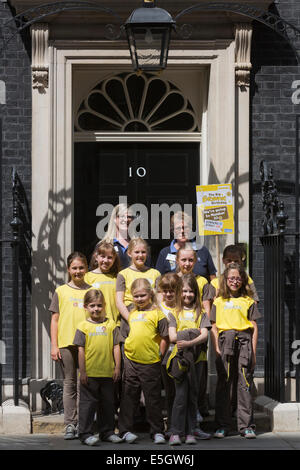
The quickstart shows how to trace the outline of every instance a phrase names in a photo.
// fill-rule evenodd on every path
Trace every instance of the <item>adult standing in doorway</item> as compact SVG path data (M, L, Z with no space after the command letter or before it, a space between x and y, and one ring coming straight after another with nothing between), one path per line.
M121 269L124 269L128 267L130 263L130 259L128 256L127 251L128 245L130 241L129 230L129 226L134 217L129 208L126 204L122 203L115 206L111 214L110 220L109 222L107 231L103 239L98 242L95 248L103 241L113 244L116 251L119 257L120 261ZM90 269L94 269L96 267L96 251L95 249L90 262Z
M192 228L192 218L186 213L179 211L174 214L171 218L171 229L174 235L174 237L170 245L162 249L159 254L155 267L162 274L176 271L176 254L179 249L185 246L187 242L191 243L197 255L197 260L194 266L193 271L195 275L200 275L204 277L209 281L216 277L216 269L209 251L204 245L199 249L194 241L190 239Z

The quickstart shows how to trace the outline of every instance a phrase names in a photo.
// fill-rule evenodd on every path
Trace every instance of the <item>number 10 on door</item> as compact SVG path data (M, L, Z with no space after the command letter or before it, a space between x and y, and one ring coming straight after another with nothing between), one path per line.
M134 172L138 177L142 178L146 176L146 169L143 167L138 167L135 171L131 168L133 167L129 167L128 171L130 179L132 177L133 177Z

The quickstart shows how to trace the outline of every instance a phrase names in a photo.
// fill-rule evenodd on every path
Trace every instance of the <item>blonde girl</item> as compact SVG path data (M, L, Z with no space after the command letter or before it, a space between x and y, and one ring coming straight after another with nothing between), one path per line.
M165 443L161 403L161 357L165 354L168 344L168 322L166 317L157 306L154 292L150 283L147 279L140 278L133 281L131 288L132 299L134 306L128 317L129 333L124 345L124 368L123 391L118 425L120 434L127 443L132 443L139 437L133 433L134 417L135 410L138 406L140 397L140 390L142 390L145 400L146 417L150 427L150 434L156 444Z
M169 320L169 313L175 314L176 310L180 310L182 287L182 278L175 273L169 272L160 277L158 284L158 295L160 308ZM175 394L175 387L173 379L168 374L166 370L166 365L169 357L175 345L171 344L162 362L162 379L165 392L167 416L167 434L169 434L171 423L172 411Z
M90 288L84 278L88 268L86 257L81 252L73 252L68 256L67 260L68 282L55 290L49 310L52 314L51 319L51 356L54 361L59 361L62 367L64 376L63 385L63 395L65 430L65 439L72 439L76 438L78 418L77 414L78 392L78 356L77 347L73 344L74 337L78 324L86 318L86 314L84 308L84 295Z
M206 360L206 345L204 350L201 345L206 343L210 326L210 322L201 306L199 290L194 274L190 273L182 275L182 292L180 309L173 314L169 313L169 339L175 346L169 358L167 365L167 370L170 376L174 379L176 393L172 412L170 445L180 445L183 438L187 444L196 444L195 438L204 439L209 439L210 435L205 433L199 428L196 427L197 406L198 392L203 374L203 359Z
M216 270L211 256L207 248L203 245L200 249L192 239L191 241L192 233L192 216L180 211L174 214L171 218L171 228L175 238L172 240L170 245L161 250L158 256L156 264L156 268L163 274L171 271L175 271L176 267L176 253L179 249L184 247L187 243L192 244L197 256L195 265L193 270L196 275L200 275L212 280L215 276Z
M176 255L177 273L179 276L183 276L185 274L193 273L193 269L197 261L197 255L193 248L191 244L187 244L178 250ZM197 274L196 279L199 290L200 300L202 303L204 309L209 317L210 310L211 306L212 297L209 283L205 277L198 275Z
M112 318L118 326L120 323L120 316L116 304L116 281L118 273L120 269L120 262L119 257L112 243L104 241L99 244L96 248L95 259L95 263L96 267L91 271L85 274L85 281L94 288L101 289L104 295L106 306L106 315L110 318Z
M214 435L218 438L224 438L228 433L231 426L231 392L232 386L236 387L237 401L237 422L238 430L243 438L255 438L255 426L253 420L253 400L252 396L253 380L253 372L255 364L258 330L256 321L260 316L257 305L251 296L251 290L248 283L248 277L243 267L235 263L231 263L226 268L221 280L219 296L214 302L211 310L212 338L216 353L216 362L217 376L215 420L217 428Z
M146 262L149 251L148 245L144 239L138 237L131 240L128 247L128 255L131 260L130 266L120 271L117 277L116 290L116 304L122 318L126 322L128 322L130 309L132 305L133 299L131 291L131 286L135 279L143 278L148 280L152 288L155 288L155 284L160 274L156 269L146 266ZM126 333L121 324L121 333L126 336Z
M97 289L91 289L84 296L84 306L87 312L88 318L79 324L75 335L74 342L78 347L78 357L80 373L79 429L79 438L83 444L91 446L97 444L98 439L93 433L94 414L98 411L99 437L103 440L114 443L123 442L114 432L114 383L120 379L121 356L119 342L119 329L113 319L106 315L106 305L103 293Z

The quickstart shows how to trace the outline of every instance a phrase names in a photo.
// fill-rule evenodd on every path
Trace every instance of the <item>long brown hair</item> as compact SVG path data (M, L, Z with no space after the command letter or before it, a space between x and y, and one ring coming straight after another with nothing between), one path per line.
M193 292L195 297L194 298L194 303L192 307L193 310L196 310L196 319L198 320L202 310L202 306L201 302L199 289L195 274L193 273L187 273L182 276L182 289L184 289L184 285L186 284ZM182 296L181 298L180 307L180 311L183 310L184 306ZM177 314L179 313L177 310Z
M248 276L244 268L240 264L236 263L230 263L225 269L222 277L221 275L219 292L218 296L228 300L232 296L229 288L227 284L227 280L229 276L229 272L234 269L238 271L242 281L241 285L238 292L240 296L247 296L252 297L252 294L248 284Z
M82 261L86 266L86 271L88 271L88 265L86 256L82 253L78 251L73 251L75 252L70 253L68 257L67 258L67 269L69 270L70 267L73 261L78 258L82 260ZM71 279L71 277L69 273L68 274L68 283Z
M101 241L96 247L93 253L90 264L90 269L93 270L97 268L98 264L96 259L98 255L107 253L105 252L109 250L112 252L114 258L114 262L110 269L108 273L109 274L116 276L120 270L120 260L118 254L117 254L113 244L109 242L105 241Z

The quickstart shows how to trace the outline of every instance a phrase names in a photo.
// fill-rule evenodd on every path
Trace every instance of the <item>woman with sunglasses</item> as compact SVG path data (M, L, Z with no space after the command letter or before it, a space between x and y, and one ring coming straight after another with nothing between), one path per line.
M256 437L253 419L253 375L256 359L256 353L258 330L256 321L260 316L257 306L251 295L251 291L248 284L248 276L243 267L235 263L231 263L227 266L221 279L219 295L214 302L210 314L210 318L212 325L212 340L216 354L217 381L215 407L215 418L217 429L214 435L217 438L224 438L228 433L231 426L231 391L233 385L237 388L237 424L240 435L248 439Z

